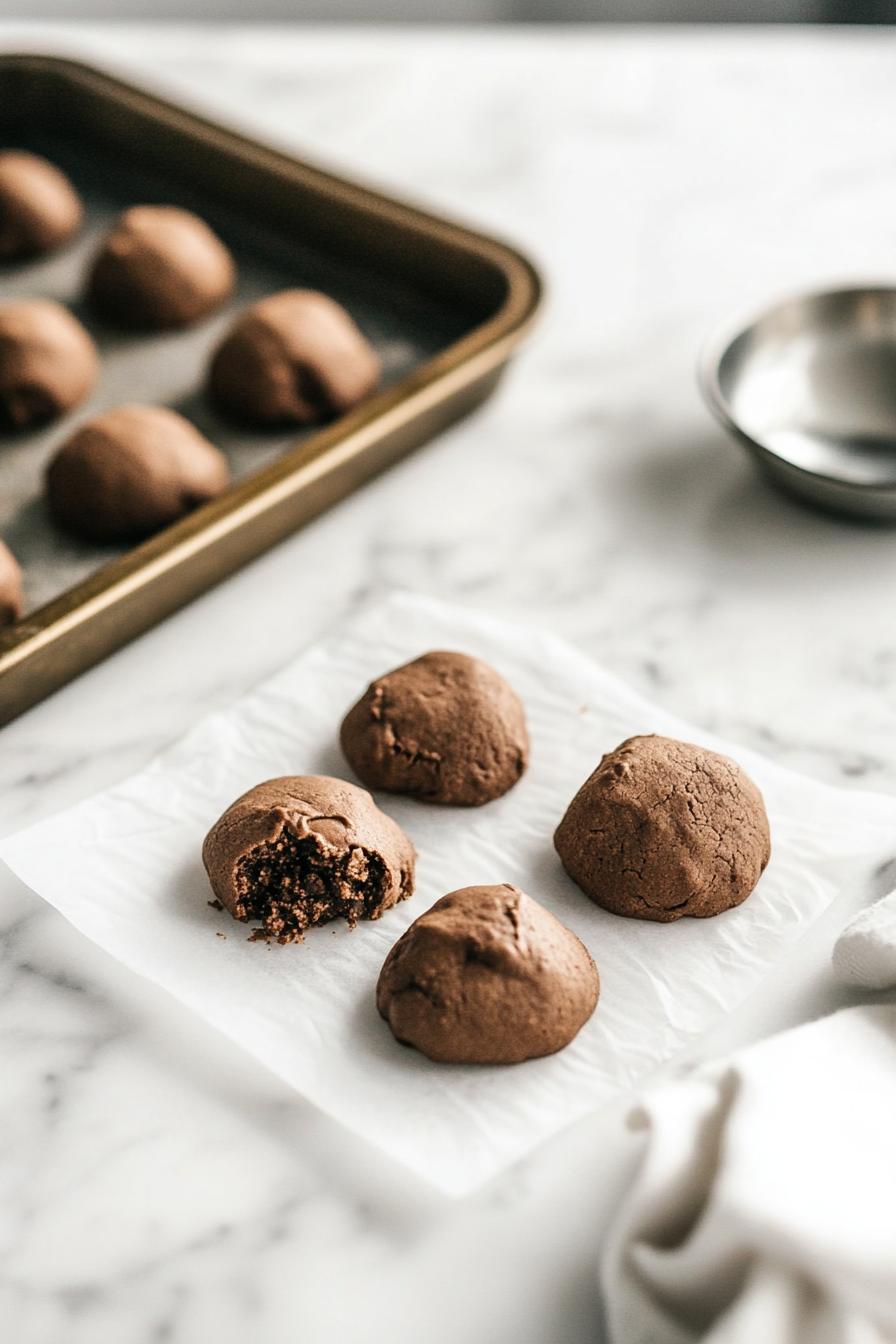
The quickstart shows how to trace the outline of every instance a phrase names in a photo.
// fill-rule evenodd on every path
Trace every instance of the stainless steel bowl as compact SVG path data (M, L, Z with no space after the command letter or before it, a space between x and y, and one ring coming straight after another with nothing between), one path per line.
M896 521L896 288L866 287L821 293L788 300L713 341L704 353L699 370L701 389L715 417L753 453L765 473L784 489L826 509L867 518Z

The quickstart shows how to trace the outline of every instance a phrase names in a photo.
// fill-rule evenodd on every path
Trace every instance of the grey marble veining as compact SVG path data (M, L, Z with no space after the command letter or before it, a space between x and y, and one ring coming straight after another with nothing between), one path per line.
M9 832L131 772L210 709L226 704L306 646L338 616L398 585L552 628L671 709L818 777L854 787L896 788L896 532L817 516L771 492L700 405L692 373L702 340L732 310L820 283L896 277L896 38L887 32L445 31L92 27L5 27L5 46L73 46L262 135L512 238L541 262L551 297L542 325L490 405L246 570L0 733L0 827ZM162 994L119 968L7 875L0 879L0 1336L20 1344L207 1344L380 1344L582 1343L600 1337L592 1268L602 1229L638 1147L621 1125L624 1106L580 1124L470 1201L448 1203L339 1130ZM834 911L725 1041L768 1030L838 1002L822 968L840 917Z

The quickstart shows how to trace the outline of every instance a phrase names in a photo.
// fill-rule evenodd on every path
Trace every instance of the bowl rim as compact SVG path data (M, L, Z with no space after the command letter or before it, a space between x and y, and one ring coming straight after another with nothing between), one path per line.
M896 493L896 473L892 483L858 483L824 471L809 469L794 462L764 442L757 439L736 420L721 386L719 374L724 358L733 345L761 322L787 307L803 303L861 294L891 294L896 301L896 275L889 283L878 278L867 282L855 280L828 288L796 290L761 305L744 305L716 327L702 345L697 364L697 382L705 403L720 425L752 451L786 467L789 472L814 480L824 481L845 491L863 495Z

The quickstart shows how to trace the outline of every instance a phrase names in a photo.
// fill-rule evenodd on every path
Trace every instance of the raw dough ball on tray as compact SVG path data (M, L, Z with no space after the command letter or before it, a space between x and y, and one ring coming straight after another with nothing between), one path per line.
M93 342L85 329L66 308L48 299L13 300L0 306L0 418L7 429L22 430L52 421L81 403L92 389L99 373L99 359Z
M89 282L89 295L97 310L113 322L136 329L162 330L186 327L211 312L232 293L237 273L231 253L203 220L191 212L170 206L135 206L120 215L94 263Z
M510 1064L551 1054L567 1046L594 1011L600 991L597 969L581 941L549 912L513 885L464 887L440 899L408 928L389 953L379 977L376 994L377 1008L398 1041L413 1046L437 1063Z
M0 628L15 622L23 616L24 606L22 583L22 573L19 565L9 548L0 540Z
M332 299L318 291L295 289L274 294L253 305L238 319L213 356L209 376L211 396L223 410L247 422L265 426L312 423L342 413L373 391L381 377L378 357L346 311Z
M710 750L657 735L632 737L608 754L575 796L554 835L555 847L568 874L592 901L617 915L668 923L685 916L711 917L743 902L754 888L770 857L769 825L761 793L746 773L733 761Z
M256 786L231 805L210 831L203 845L203 859L215 896L236 920L261 922L251 940L275 939L282 944L300 941L308 928L344 917L352 928L361 919L374 919L413 894L415 853L412 843L396 823L377 807L367 792L345 781L320 775L276 778Z
M74 234L80 226L83 212L80 200L68 178L54 165L42 157L23 151L10 150L0 153L0 260L7 261L39 255L54 250Z
M342 751L361 780L371 788L410 794L431 802L469 806L479 806L506 793L520 778L528 764L529 742L522 704L505 679L486 662L458 652L433 651L376 679L342 722L341 739Z
M170 409L140 406L123 406L87 422L57 450L45 474L48 503L55 520L65 529L94 541L136 540L156 532L222 492L230 482L226 459L191 423Z

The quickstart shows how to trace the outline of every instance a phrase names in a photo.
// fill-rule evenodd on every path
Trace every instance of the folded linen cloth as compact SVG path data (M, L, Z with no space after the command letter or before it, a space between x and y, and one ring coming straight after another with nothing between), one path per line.
M896 1005L852 1008L780 1035L650 1093L631 1121L649 1131L643 1166L618 1213L602 1260L601 1275L611 1344L876 1344L896 1340Z
M841 982L870 989L883 989L896 985L896 890L863 911L845 927L834 948L832 959L834 971Z

